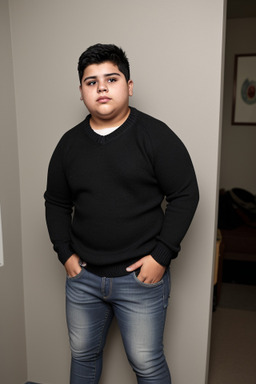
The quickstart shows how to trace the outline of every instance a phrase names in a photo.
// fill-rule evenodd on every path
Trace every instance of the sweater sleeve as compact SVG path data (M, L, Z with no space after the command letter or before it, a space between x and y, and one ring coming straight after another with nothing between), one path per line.
M67 181L63 165L64 153L62 142L62 139L57 146L51 158L48 170L47 187L45 194L44 193L46 212L46 220L50 238L54 249L57 252L59 260L64 264L70 256L74 253L70 243L70 235L73 206L71 194Z
M155 172L159 185L166 199L166 206L164 219L161 231L157 239L157 243L152 253L155 260L161 264L167 266L173 258L177 257L180 248L180 244L186 233L189 227L195 212L199 199L199 190L193 165L188 152L181 140L176 135L173 131L163 124L152 133L150 138L152 151L152 159Z

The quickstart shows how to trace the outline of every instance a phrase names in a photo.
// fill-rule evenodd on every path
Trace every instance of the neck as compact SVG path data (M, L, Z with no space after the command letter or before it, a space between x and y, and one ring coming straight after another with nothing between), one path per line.
M122 125L127 119L130 113L130 109L129 106L127 110L121 117L120 115L116 118L104 118L106 119L99 118L96 116L91 116L90 120L90 124L93 129L97 130L107 128L117 127Z

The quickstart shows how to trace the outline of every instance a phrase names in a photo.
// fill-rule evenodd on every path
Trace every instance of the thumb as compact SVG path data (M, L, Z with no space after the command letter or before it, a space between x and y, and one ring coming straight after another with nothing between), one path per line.
M126 268L127 273L128 272L131 272L139 268L143 265L143 259L141 259L139 260L133 264Z

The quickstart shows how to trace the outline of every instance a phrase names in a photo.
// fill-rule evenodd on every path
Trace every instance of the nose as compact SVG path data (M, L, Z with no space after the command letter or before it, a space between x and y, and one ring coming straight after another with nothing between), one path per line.
M105 81L100 81L98 84L98 89L97 89L99 93L102 92L108 92L108 89L107 85Z

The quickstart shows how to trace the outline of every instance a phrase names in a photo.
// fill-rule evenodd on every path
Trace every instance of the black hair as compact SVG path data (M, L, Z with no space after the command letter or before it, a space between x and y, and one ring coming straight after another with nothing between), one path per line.
M116 65L120 71L123 73L128 83L130 79L130 68L128 59L124 51L120 48L115 45L111 44L102 44L98 43L89 47L86 51L82 53L79 59L78 64L78 72L79 76L80 84L86 67L93 64L100 64L109 61Z

